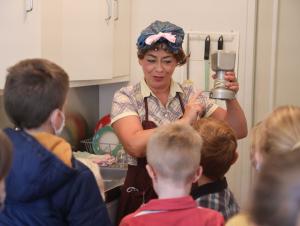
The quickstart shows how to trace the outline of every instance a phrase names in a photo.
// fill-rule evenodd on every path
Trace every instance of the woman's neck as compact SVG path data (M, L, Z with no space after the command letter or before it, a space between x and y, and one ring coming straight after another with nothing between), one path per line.
M167 87L162 87L156 88L150 87L148 84L148 86L151 91L160 101L164 106L166 106L168 99L170 91L171 84L171 80L170 83ZM147 85L147 81L145 79L145 81Z
M165 107L168 101L170 89L170 87L166 88L160 89L153 90L155 89L150 89Z

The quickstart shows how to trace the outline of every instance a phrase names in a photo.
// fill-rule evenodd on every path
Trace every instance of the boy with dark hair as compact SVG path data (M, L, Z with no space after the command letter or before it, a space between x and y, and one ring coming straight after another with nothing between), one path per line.
M24 60L9 68L4 89L4 104L7 114L16 127L15 129L6 128L5 132L12 141L14 148L14 154L12 168L6 180L7 196L5 204L6 208L0 214L0 225L56 225L111 225L105 205L102 199L95 179L91 171L81 163L73 158L70 145L63 139L57 136L64 127L64 114L63 109L69 87L69 79L65 71L57 65L45 59L29 59Z
M202 142L201 138L191 126L178 123L174 123L162 126L151 136L147 146L147 159L148 163L146 167L149 175L152 180L153 187L158 196L158 199L153 199L143 205L135 212L125 217L121 222L120 226L141 225L171 225L184 226L188 225L211 226L221 226L224 222L223 217L217 212L207 208L199 207L189 194L193 182L197 181L201 175L200 158L200 153Z
M205 207L213 209L223 214L225 220L239 212L239 207L232 193L228 188L228 185L225 176L231 165L237 160L238 156L236 151L237 145L237 140L234 132L226 122L210 118L202 118L196 122L194 126L203 140L203 146L201 150L201 162L200 164L203 168L203 174L198 181L198 186L194 186L192 189L192 195L199 205Z

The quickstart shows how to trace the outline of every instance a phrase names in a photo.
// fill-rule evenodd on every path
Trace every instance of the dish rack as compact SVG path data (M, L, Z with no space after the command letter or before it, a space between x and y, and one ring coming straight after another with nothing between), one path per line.
M79 141L83 145L84 151L85 151L92 154L99 154L94 150L93 145L93 137ZM108 153L106 154L111 154L113 149L119 144L110 143L100 142L99 144L101 147L102 152L103 150L103 154Z

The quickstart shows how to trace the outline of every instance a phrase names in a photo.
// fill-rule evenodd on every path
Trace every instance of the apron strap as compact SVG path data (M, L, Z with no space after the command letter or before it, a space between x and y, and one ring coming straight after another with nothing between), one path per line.
M185 110L183 102L179 92L176 92L176 96L179 100L182 112L184 115Z
M145 121L148 121L148 103L147 98L149 97L144 97L145 112Z

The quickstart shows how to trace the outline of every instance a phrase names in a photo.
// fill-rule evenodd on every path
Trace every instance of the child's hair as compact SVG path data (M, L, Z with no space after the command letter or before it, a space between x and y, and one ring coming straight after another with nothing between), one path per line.
M171 124L165 125L158 128L156 132L151 136L147 145L147 160L149 164L156 170L157 174L163 178L168 179L176 183L187 183L192 180L194 175L196 171L199 166L200 160L200 152L202 145L202 139L191 126L185 125L178 123L173 123Z
M237 157L236 148L237 150L237 139L235 133L227 123L223 121L211 118L202 118L196 122L194 126L203 140L203 144L201 152L201 163L200 163L203 168L203 174L207 177L214 180L221 179L224 177L225 173L229 170L230 166L234 163Z
M276 154L288 152L300 146L300 108L295 106L281 106L276 109L263 121L261 130L261 139L259 143L261 153L267 155L272 154Z
M30 129L39 127L41 125L47 120L53 110L62 108L65 102L69 86L69 81L67 73L60 67L54 63L44 59L26 59L9 68L4 89L4 103L5 109L10 119L17 127Z
M258 152L261 154L262 154L260 148L262 140L262 131L263 129L262 122L258 122L251 130L250 137L251 135L250 154L250 159L252 163L252 165L256 167L257 165L257 160L255 157L256 152Z
M297 151L288 150L287 153L270 156L262 167L262 169L258 176L254 190L253 196L250 205L250 215L252 220L256 225L273 226L284 226L282 225L294 226L299 225L300 203L300 182L299 178L300 172L300 148L297 148Z
M4 179L7 175L10 169L10 168L12 161L12 145L9 139L1 129L0 131L0 181Z

